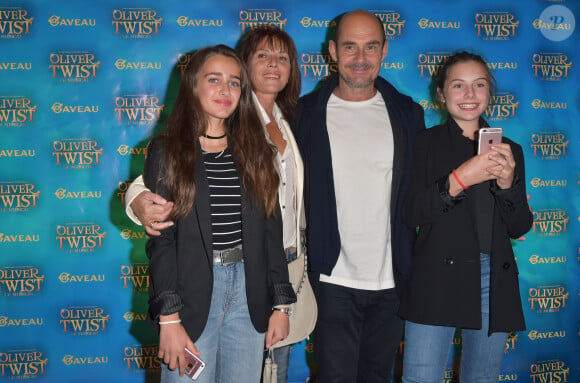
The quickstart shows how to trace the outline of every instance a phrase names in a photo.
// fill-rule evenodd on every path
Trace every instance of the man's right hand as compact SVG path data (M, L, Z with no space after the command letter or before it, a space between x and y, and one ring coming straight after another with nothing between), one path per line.
M146 231L149 235L156 236L161 234L160 230L166 229L174 224L172 221L167 221L173 207L173 202L169 202L159 195L148 191L143 191L132 201L130 206L134 213L145 227Z

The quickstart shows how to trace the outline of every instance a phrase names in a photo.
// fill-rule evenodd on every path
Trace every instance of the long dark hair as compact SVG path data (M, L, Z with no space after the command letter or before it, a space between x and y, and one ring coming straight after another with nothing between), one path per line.
M275 213L279 178L274 166L275 151L265 138L262 126L251 97L251 85L246 69L234 50L224 45L218 45L198 50L191 58L183 73L175 104L161 137L165 143L165 155L162 176L167 189L167 198L174 202L172 219L184 218L192 208L195 195L195 183L194 174L197 152L196 144L200 136L206 133L208 118L200 103L197 88L201 68L210 57L220 55L234 59L240 67L241 79L241 95L236 109L225 121L228 144L232 149L235 162L248 196L253 196L251 202L261 205L269 218Z
M262 25L251 29L242 39L238 50L241 58L250 70L251 59L260 44L265 41L267 46L271 49L279 47L288 53L291 67L288 83L284 89L277 95L276 102L286 120L291 121L301 90L301 78L298 63L296 47L291 37L281 29L266 25Z

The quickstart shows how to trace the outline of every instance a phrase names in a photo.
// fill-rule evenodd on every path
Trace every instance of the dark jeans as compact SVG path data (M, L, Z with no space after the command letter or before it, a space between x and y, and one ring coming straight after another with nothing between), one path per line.
M322 282L318 282L317 287L318 319L315 331L314 356L318 367L316 383L390 382L394 358L403 335L403 320L397 316L399 301L394 289L374 291L354 289Z

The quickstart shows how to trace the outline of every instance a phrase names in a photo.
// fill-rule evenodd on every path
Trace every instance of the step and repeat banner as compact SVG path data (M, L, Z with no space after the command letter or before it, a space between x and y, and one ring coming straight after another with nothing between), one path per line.
M158 380L157 337L145 324L149 281L145 231L125 217L123 203L128 184L142 171L147 142L158 131L172 107L181 71L194 49L220 43L234 46L243 32L261 23L285 29L296 41L304 94L336 69L326 49L329 32L337 15L353 8L352 1L199 0L3 1L0 5L0 381L77 382L154 382ZM513 0L443 0L357 1L354 6L374 12L384 23L390 50L380 74L425 107L427 126L438 124L440 117L428 90L438 66L453 50L468 49L484 55L498 82L498 91L484 117L524 147L527 174L526 181L534 218L532 231L515 243L527 329L508 338L500 381L527 383L580 382L580 147L579 34L575 24L580 14L579 1ZM292 348L289 382L306 382L316 369L311 357L312 344L305 341ZM457 382L456 358L462 342L458 336L444 381ZM396 363L396 380L400 380L401 356Z

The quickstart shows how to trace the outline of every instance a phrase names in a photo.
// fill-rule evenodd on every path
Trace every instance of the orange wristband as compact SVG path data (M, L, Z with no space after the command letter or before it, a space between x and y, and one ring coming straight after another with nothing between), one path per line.
M467 190L468 189L460 180L456 173L456 170L454 169L453 168L452 173L456 180L462 188L463 190Z

